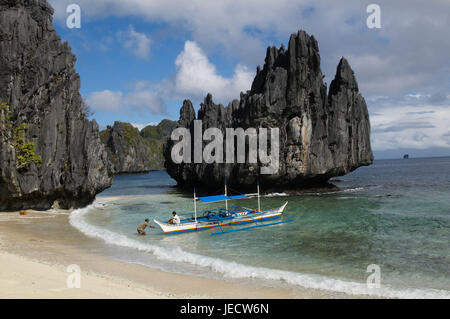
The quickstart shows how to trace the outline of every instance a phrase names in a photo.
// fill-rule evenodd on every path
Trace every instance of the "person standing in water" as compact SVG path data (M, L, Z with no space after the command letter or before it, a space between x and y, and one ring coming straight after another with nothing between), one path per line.
M141 235L145 236L146 235L146 231L144 230L148 227L151 228L155 228L155 227L149 224L149 219L145 219L145 221L138 226L137 229L138 234Z

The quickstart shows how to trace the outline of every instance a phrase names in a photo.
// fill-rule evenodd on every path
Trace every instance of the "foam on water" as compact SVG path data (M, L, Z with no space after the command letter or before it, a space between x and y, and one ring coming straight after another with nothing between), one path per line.
M289 195L286 193L271 193L269 194L261 196L264 197L285 197Z
M318 289L355 295L367 295L379 297L400 298L441 298L450 299L450 293L444 290L430 289L397 289L386 287L375 289L369 289L365 284L347 281L316 275L304 274L296 272L249 266L216 258L209 257L187 252L178 247L172 249L168 249L151 244L143 243L123 235L88 223L84 217L98 203L85 208L74 211L70 216L70 224L88 236L100 239L110 244L137 250L143 252L153 254L157 259L181 263L186 263L213 271L221 274L225 277L234 279L247 278L278 281L306 288Z
M364 188L362 187L358 187L354 188L345 189L341 192L347 192L345 193L351 192L349 193L355 192L359 192L364 190Z

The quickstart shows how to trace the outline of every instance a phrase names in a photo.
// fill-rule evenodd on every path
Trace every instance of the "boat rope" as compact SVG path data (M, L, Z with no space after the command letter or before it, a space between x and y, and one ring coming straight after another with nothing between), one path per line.
M240 195L245 195L245 194L238 191L230 187L228 187L228 191L229 190L233 191L239 194Z
M208 192L208 194L216 195L217 194L221 194L223 193L223 189L222 188L218 188L215 192L210 192L212 193ZM202 196L198 196L196 197L200 197Z

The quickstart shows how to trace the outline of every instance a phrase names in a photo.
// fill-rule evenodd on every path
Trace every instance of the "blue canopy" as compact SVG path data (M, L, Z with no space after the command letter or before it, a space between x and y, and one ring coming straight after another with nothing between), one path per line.
M215 195L217 196L199 197L198 199L203 202L206 203L219 202L228 200L241 199L247 199L249 198L245 195L228 196L222 195Z

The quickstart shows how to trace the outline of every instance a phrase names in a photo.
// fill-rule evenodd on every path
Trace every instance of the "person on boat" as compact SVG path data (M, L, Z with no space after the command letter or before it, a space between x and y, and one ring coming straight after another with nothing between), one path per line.
M151 228L155 228L155 227L149 224L149 219L145 219L145 221L138 226L137 229L138 234L141 235L145 236L146 235L146 231L144 230L148 227Z
M173 218L169 220L168 224L179 225L181 222L180 218L175 211L171 214L173 214Z

